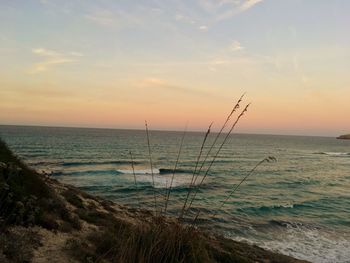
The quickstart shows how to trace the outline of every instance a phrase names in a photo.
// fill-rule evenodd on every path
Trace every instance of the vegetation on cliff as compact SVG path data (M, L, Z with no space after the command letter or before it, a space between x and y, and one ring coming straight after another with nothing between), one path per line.
M237 242L205 232L195 227L182 224L175 219L162 216L155 217L147 210L129 208L98 197L92 196L68 185L64 185L46 175L42 175L29 168L15 156L1 140L0 143L0 262L158 262L302 262L292 258L267 251L255 246Z

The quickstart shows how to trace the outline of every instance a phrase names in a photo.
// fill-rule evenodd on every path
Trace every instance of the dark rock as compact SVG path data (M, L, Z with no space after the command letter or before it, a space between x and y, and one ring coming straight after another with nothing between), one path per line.
M350 134L345 134L347 135L341 135L336 138L339 139L345 139L346 141L346 139L350 140Z

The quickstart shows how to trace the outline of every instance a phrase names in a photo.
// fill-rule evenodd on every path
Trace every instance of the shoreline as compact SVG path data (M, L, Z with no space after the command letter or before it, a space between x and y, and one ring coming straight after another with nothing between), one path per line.
M2 196L12 193L12 200L4 205L1 200L0 220L1 230L4 234L0 240L0 262L12 262L19 258L31 262L117 262L121 260L125 262L139 261L150 262L180 262L181 260L203 262L308 262L265 250L257 246L235 241L214 234L195 227L191 227L178 222L175 218L159 216L155 217L150 211L143 209L134 209L84 192L72 186L61 183L55 179L40 174L29 168L12 153L0 139L0 183L3 187L7 184L7 190L1 192ZM25 236L23 240L19 238Z

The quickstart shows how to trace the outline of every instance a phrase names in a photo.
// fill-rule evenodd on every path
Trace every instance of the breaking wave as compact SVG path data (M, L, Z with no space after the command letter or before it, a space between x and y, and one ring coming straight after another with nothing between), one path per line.
M333 156L350 156L350 153L348 152L315 152L314 154L324 155Z

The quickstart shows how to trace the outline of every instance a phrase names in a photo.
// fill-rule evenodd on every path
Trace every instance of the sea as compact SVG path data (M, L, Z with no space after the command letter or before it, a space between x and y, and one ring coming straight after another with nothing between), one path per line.
M180 153L179 151L184 132L158 131L149 131L149 148L146 131L139 130L39 127L19 126L0 126L0 136L19 157L31 167L42 173L46 173L64 183L73 185L87 192L136 208L141 207L158 214L165 214L165 203L169 193L166 215L179 216L188 192L193 200L191 208L184 213L183 220L235 240L247 242L277 252L313 262L350 262L350 141L326 137L267 135L239 134L231 134L215 159L214 158L226 135L222 134L209 154L208 152L217 134L209 134L199 159L201 147L206 132L186 132ZM200 170L195 186L189 187L195 169ZM276 158L277 162L260 162L270 156ZM205 173L207 175L199 187ZM208 154L207 161L202 162Z

